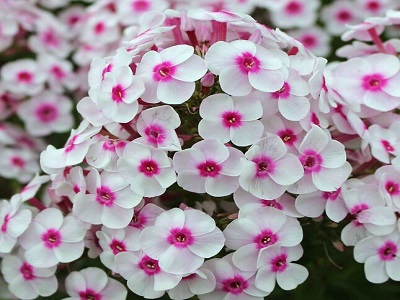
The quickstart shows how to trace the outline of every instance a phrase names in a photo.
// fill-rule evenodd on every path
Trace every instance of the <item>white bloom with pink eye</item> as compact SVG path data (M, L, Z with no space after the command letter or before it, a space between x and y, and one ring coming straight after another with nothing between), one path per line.
M287 153L287 149L280 137L273 135L261 139L254 144L245 154L245 160L242 160L242 171L239 180L240 186L245 190L257 197L267 199L272 199L280 197L286 191L287 187L302 178L304 172L300 162L293 154Z
M215 139L223 143L231 142L238 146L249 146L258 140L262 135L264 129L262 123L258 120L262 115L262 107L259 101L253 99L250 95L242 97L231 97L226 94L214 94L204 99L200 105L200 115L203 119L199 123L198 128L200 136L205 139Z
M317 16L317 10L319 6L319 2L316 0L284 0L282 4L274 10L271 14L271 20L274 25L280 28L301 27L299 28L311 27L315 23Z
M226 196L236 191L239 186L239 176L242 170L240 160L244 157L242 152L233 147L228 147L216 140L204 140L195 144L189 149L177 152L173 157L173 161L176 172L178 173L177 182L179 186L188 191L198 193L205 193L217 197Z
M330 35L324 30L314 26L314 27L295 30L290 31L288 34L299 41L309 50L316 56L327 56L330 54L331 50L330 44L331 40Z
M286 77L284 82L282 86L278 89L272 93L268 94L267 100L277 104L279 111L285 119L292 121L298 121L302 119L309 113L310 109L310 100L305 96L309 95L310 91L307 83L297 72L293 70L289 70L288 76Z
M396 121L390 125L390 127L386 129L377 124L371 125L368 129L370 139L369 142L371 146L371 153L373 157L384 163L389 164L392 156L396 156L396 157L400 155L400 121Z
M152 203L149 203L139 208L135 208L134 215L129 225L129 226L140 229L141 230L148 226L153 226L157 217L163 212L165 211L165 210L158 206Z
M214 291L203 295L198 295L200 300L221 300L225 299L246 300L263 300L269 293L260 289L255 286L255 271L244 271L237 268L232 261L232 254L229 254L221 258L215 258L205 262L204 267L211 271L214 275L216 279L216 287Z
M86 156L86 160L88 164L98 169L103 169L109 172L117 172L117 163L119 156L122 152L126 144L126 141L102 136L97 142L91 145Z
M124 25L131 25L137 23L140 16L151 11L163 11L170 6L167 0L123 0L116 3L116 7L118 16L118 20Z
M2 200L0 203L0 253L10 253L16 244L18 237L22 235L28 227L30 223L32 218L32 214L30 210L22 206L22 197L19 195L15 195L9 200Z
M133 217L133 208L140 203L142 197L130 189L127 182L117 173L113 173L104 171L100 174L96 169L91 169L86 178L86 191L82 191L75 196L72 200L74 204L73 211L80 220L92 224L102 224L110 228L115 229L123 228L127 226Z
M233 255L232 259L235 266L244 271L257 271L257 260L262 249L269 247L277 243L286 247L292 247L298 245L301 241L303 237L302 229L299 222L294 218L288 217L281 211L275 208L269 207L258 208L244 206L239 212L238 218L231 222L224 231L226 239L226 246L231 249L236 250Z
M356 243L370 235L385 235L390 233L396 229L396 215L391 207L386 206L386 201L382 196L377 186L372 184L365 184L359 181L351 180L356 183L349 182L347 189L342 191L344 201L350 215L351 222L344 227L341 233L341 239L346 246L354 246Z
M84 244L83 240L86 232L86 227L83 222L71 215L64 218L60 210L53 208L48 208L38 213L28 228L20 238L20 243L25 251L25 256L28 263L35 267L44 268L55 266L59 263L67 263L76 260L83 254L84 248Z
M135 142L141 143L147 145L153 146L153 147L168 151L177 151L181 150L181 145L175 130L180 126L181 122L179 115L171 106L165 105L146 109L141 112L136 123L136 128L141 137L136 139Z
M203 264L205 258L209 258L219 253L223 247L225 240L223 233L216 225L215 221L204 212L194 209L190 209L182 210L178 208L173 208L164 212L157 217L154 226L149 226L143 229L140 238L140 243L143 251L151 258L157 260L160 268L169 273L180 275L188 274L193 272Z
M135 142L131 142L126 145L122 154L117 163L117 168L119 173L131 187L134 192L144 197L154 197L163 194L169 186L176 182L176 175L173 167L172 160L168 157L166 152L160 149L155 148L151 146L143 145Z
M303 254L303 250L300 244L294 247L283 247L279 244L275 244L270 247L261 250L258 260L257 265L259 268L256 275L255 282L256 287L264 291L269 293L274 290L276 283L284 290L291 290L295 288L306 280L309 274L308 270L303 266L291 262L299 260Z
M207 66L212 73L219 76L219 80L221 88L224 92L233 96L246 96L254 89L264 92L273 92L280 89L283 85L287 74L287 68L289 61L287 54L280 50L274 49L267 49L250 41L241 40L237 40L229 43L220 41L211 46L205 55L205 59Z
M400 168L393 164L394 165L383 166L377 169L374 175L379 187L379 189L386 200L386 204L394 208L400 208Z
M81 42L96 45L105 45L119 40L121 35L117 17L116 15L106 10L95 13L89 13L87 18L85 18L81 32L80 37Z
M17 114L24 121L27 132L34 136L43 136L48 135L54 132L57 133L68 131L72 128L74 121L71 113L72 107L72 103L67 97L49 92L43 92L43 93L36 95L29 100L23 103L18 107Z
M98 242L102 250L100 257L101 262L108 268L114 272L117 272L115 261L115 256L119 253L127 251L137 251L141 250L140 243L140 230L136 228L129 226L123 229L110 229L102 225L101 231L97 231L96 235L98 239Z
M133 76L131 69L127 66L122 66L117 70L105 73L101 86L97 101L97 104L101 110L102 114L106 117L118 123L126 123L132 121L139 109L138 98L142 95L145 90L142 80L137 76Z
M41 168L47 173L53 173L55 170L69 166L75 165L81 163L84 159L87 153L90 146L93 142L90 138L96 134L101 130L101 127L94 127L89 124L87 120L83 120L77 129L72 129L70 136L64 148L57 149L53 146L49 145L40 155L40 160Z
M388 235L380 236L370 236L357 243L354 248L354 257L357 262L361 263L365 263L364 268L366 279L373 283L383 283L390 279L397 281L400 281L400 234L396 231Z
M26 260L24 256L23 251L19 251L19 254L13 255L8 255L3 258L1 266L1 270L5 280L8 284L9 291L20 299L27 300L36 299L38 296L47 297L55 293L58 288L58 283L55 274L57 267L55 266L43 268L41 267L35 267Z
M310 193L305 194L301 194L296 198L295 207L302 215L313 218L316 218L322 215L324 211L325 211L329 219L335 222L339 222L343 220L346 216L348 212L347 208L343 199L343 195L341 193L341 187L335 191L329 192L324 192L318 191Z
M77 271L70 272L65 281L65 285L66 291L70 297L64 298L62 300L73 300L90 299L97 300L104 299L125 300L127 296L127 291L124 285L118 281L112 278L109 278L105 272L102 269L94 267L90 267Z
M233 194L233 198L235 203L239 209L258 209L264 207L270 207L275 208L284 212L288 216L297 218L304 216L298 212L295 206L295 198L289 194L285 193L281 196L275 199L262 199L255 196L239 187L239 189Z
M122 252L117 254L115 258L118 272L123 278L127 280L127 287L136 294L144 297L148 299L153 299L158 298L164 295L166 291L171 289L178 285L182 278L182 275L176 275L165 271L159 266L159 262L156 260L151 258L142 251L138 251L134 252Z
M381 53L377 53L366 57L360 57L353 58L343 63L338 64L332 73L334 77L334 88L340 96L341 96L349 103L354 102L364 104L368 107L380 111L388 111L400 106L400 87L398 83L400 79L400 60L395 56Z
M322 129L316 125L312 125L312 129L307 133L299 147L300 154L299 159L304 169L304 177L288 189L288 191L297 194L310 193L318 190L328 192L334 191L341 187L350 174L352 169L350 165L346 160L345 146L333 139Z
M52 189L54 189L56 194L60 196L65 196L72 200L79 192L86 191L86 181L84 171L80 166L76 166L71 168L67 167L63 172L56 175L57 177L52 177Z
M195 81L199 80L207 72L207 68L203 59L194 53L194 47L186 45L177 45L165 49L159 52L154 51L150 51L144 54L140 62L137 67L136 74L140 76L143 80L145 85L145 91L141 98L144 102L153 103L163 102L167 104L180 104L188 100L192 95L195 90Z
M345 25L348 24L355 24L361 22L360 13L356 3L348 1L342 0L338 0L340 1L335 1L328 5L323 6L321 10L321 20L324 22L326 30L330 33L334 35L339 35L347 29Z
M40 169L37 161L38 155L31 150L27 148L4 148L0 147L0 149L2 156L0 160L0 176L7 178L15 178L18 182L22 183L26 183L31 180L34 175L40 171Z
M212 292L215 288L216 284L216 280L215 277L211 271L205 268L201 267L194 272L188 275L185 275L177 286L167 292L171 299L187 299L192 297L195 295L200 295Z
M35 60L31 59L20 59L3 65L0 72L1 78L4 83L4 87L9 91L14 94L21 95L26 95L31 96L37 94L43 90L46 77L45 72L41 70L38 64Z

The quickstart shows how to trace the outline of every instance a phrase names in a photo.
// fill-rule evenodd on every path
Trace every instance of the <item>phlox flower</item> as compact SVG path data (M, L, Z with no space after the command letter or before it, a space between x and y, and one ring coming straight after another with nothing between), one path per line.
M391 233L396 227L396 217L392 208L386 206L386 201L382 196L377 186L373 184L366 184L356 181L345 184L349 186L342 193L344 201L350 215L351 222L344 227L341 233L341 239L346 246L353 246L361 240L372 234L377 235L383 235Z
M0 176L7 178L15 178L18 182L25 183L29 181L39 170L37 159L37 154L26 148L15 149L11 148L0 148L1 150L2 157L0 160Z
M56 266L59 262L66 263L76 260L81 256L84 250L84 244L83 239L87 230L83 223L71 215L64 218L60 210L53 208L47 208L39 213L34 219L25 232L20 238L20 244L25 250L25 256L28 263L34 267L45 268Z
M398 84L400 77L400 62L398 58L390 54L377 53L367 57L353 58L343 63L337 65L333 72L335 82L334 86L336 90L346 101L350 103L354 101L364 104L373 109L380 111L388 111L393 109L400 105L400 88Z
M246 160L242 160L242 171L240 175L239 182L241 187L255 196L260 198L271 199L279 197L284 193L288 186L299 180L303 175L302 167L300 162L293 154L287 153L287 149L280 137L273 135L261 139L254 144L245 154Z
M305 136L298 149L300 153L299 159L304 169L304 177L288 189L289 192L300 194L313 192L319 190L329 192L335 191L343 184L350 174L352 169L350 165L346 160L345 148L340 142L333 140L323 129L313 124L311 129Z
M82 191L86 191L86 181L85 177L87 171L83 169L79 166L76 166L71 168L69 167L65 168L63 172L58 174L53 177L52 184L52 189L54 189L57 195L61 196L65 196L69 198L69 200L73 200L76 194Z
M118 154L121 154L126 144L125 140L116 139L108 137L102 136L96 143L92 144L88 150L86 157L86 162L90 165L98 169L103 169L110 172L117 172L117 163L119 156Z
M110 229L104 226L102 226L101 230L96 232L96 235L98 239L98 242L102 250L100 257L101 262L108 268L114 272L117 272L115 261L115 256L119 253L127 251L137 251L141 250L140 243L140 230L136 228L130 226L123 229Z
M157 217L163 212L165 211L165 210L158 206L152 203L148 203L142 207L136 207L134 211L134 215L129 225L130 226L137 228L141 230L147 227L148 226L153 226Z
M364 263L364 269L367 280L373 283L382 283L390 279L397 281L400 281L400 255L399 251L400 247L400 237L397 231L388 235L380 236L370 236L357 243L354 248L354 257L357 262Z
M144 297L148 299L153 299L158 298L164 295L166 290L169 290L177 286L182 278L182 275L178 275L172 274L161 269L157 260L151 258L142 251L137 251L135 252L122 252L117 254L115 258L118 272L122 277L126 279L128 288L136 294Z
M324 22L326 30L330 33L334 35L339 35L346 30L346 24L355 24L361 21L360 11L359 11L356 3L343 0L332 2L332 3L324 6L321 10L321 20Z
M134 140L136 142L151 146L168 151L176 151L181 150L181 145L175 130L177 128L181 125L181 121L176 111L171 106L165 105L142 110L138 118L136 124L137 131L142 136Z
M118 17L118 19L122 24L127 25L133 24L138 22L138 18L142 15L148 12L153 11L163 11L169 7L168 1L164 0L124 0L116 2L116 6Z
M158 52L154 51L150 51L144 54L140 62L137 67L136 74L142 78L145 85L145 92L140 98L146 102L151 103L163 102L169 104L181 104L190 98L195 90L195 81L199 80L206 73L207 69L203 59L194 53L193 47L186 45L175 45Z
M101 86L97 101L97 104L104 116L118 123L126 123L132 121L138 111L139 106L137 99L142 95L145 90L142 80L137 76L133 76L131 69L127 66L123 66L110 72L105 73Z
M214 44L210 47L205 56L206 65L212 73L219 76L219 80L221 87L224 92L233 96L243 96L248 95L254 89L265 92L273 92L279 90L283 85L287 72L287 68L289 61L287 54L280 50L274 49L267 49L250 41L242 40L237 40L229 43L221 41Z
M255 280L255 286L260 289L268 293L272 292L275 287L276 283L284 290L290 290L295 289L298 285L302 283L307 279L309 272L305 267L291 262L296 261L303 255L303 248L299 245L292 247L283 247L279 244L275 244L270 247L261 250L258 260L257 265L259 269L257 272Z
M315 23L317 16L316 12L319 6L319 2L315 0L284 0L282 4L274 10L271 15L271 19L274 25L280 28L300 27L301 28L311 27Z
M127 182L117 173L104 171L100 174L96 169L91 169L86 178L86 190L79 192L72 200L74 204L73 211L79 219L91 224L102 224L112 229L123 228L127 226L131 220L133 215L133 207L137 205L141 201L142 197L130 189Z
M227 147L217 140L202 140L195 144L190 148L176 153L173 158L173 162L176 172L178 173L177 182L179 186L188 191L198 193L207 193L216 197L226 196L234 192L239 186L239 177L241 170L241 165L240 160L243 156L243 153L232 147Z
M89 267L78 271L74 271L69 274L65 280L66 291L70 297L64 298L62 300L70 300L93 299L95 300L106 299L125 300L127 295L127 291L123 284L114 279L107 277L107 274L101 269L93 267Z
M118 20L116 15L106 10L95 13L88 14L88 17L84 19L85 23L82 23L82 28L80 36L80 40L85 43L96 45L105 45L112 42L119 41L120 37L120 30L118 27Z
M396 121L391 124L389 128L386 129L376 124L371 125L368 129L369 135L369 143L371 146L371 152L372 156L376 158L380 161L384 163L389 163L392 155L396 156L400 156L400 121Z
M55 274L57 268L56 266L46 267L35 267L26 260L22 251L18 254L5 256L2 261L1 268L5 281L8 283L8 287L11 292L20 299L26 300L35 299L39 296L46 297L55 293L58 287L58 283Z
M225 299L240 300L261 300L270 293L263 291L255 286L255 271L244 271L237 268L232 261L232 254L229 254L221 258L215 258L208 261L204 264L204 267L210 270L214 275L216 279L216 287L214 291L203 295L198 295L200 300L221 300Z
M22 206L22 197L19 195L15 195L9 200L2 200L0 203L0 253L10 253L13 248L16 244L18 237L21 236L28 227L30 223L32 218L32 214L30 210Z
M269 247L277 243L286 247L292 247L298 245L301 241L303 237L302 229L297 219L288 217L281 211L275 208L269 207L256 208L244 207L239 212L239 216L227 226L224 232L226 239L226 246L231 249L236 250L233 255L232 260L236 267L242 270L249 271L255 271L257 268L257 260L262 249Z
M156 220L154 226L149 226L143 229L140 238L140 243L143 251L151 258L157 260L161 269L169 273L181 275L192 273L202 265L205 258L209 258L215 255L222 249L225 239L221 231L216 225L214 220L205 213L195 209L190 209L182 210L178 208L173 208L160 214Z
M201 267L194 272L188 275L184 276L178 285L172 289L167 292L171 299L187 299L192 297L195 295L200 295L212 292L215 288L216 284L216 280L212 272L205 268Z
M43 92L22 103L18 108L17 113L20 118L24 121L27 132L34 136L41 136L48 135L54 132L64 132L70 130L74 122L73 117L71 113L72 105L71 101L67 97L49 92Z
M164 193L167 187L171 186L176 180L176 175L173 168L172 160L167 155L165 151L150 146L144 145L135 142L131 142L126 145L121 157L119 159L117 163L117 168L119 173L130 185L132 190L139 195L146 197L153 197L158 196Z
M330 35L323 29L314 26L314 27L295 30L291 30L288 34L293 37L299 41L309 50L315 55L320 56L329 56L331 49L330 44L331 40Z
M262 135L264 129L262 123L258 120L262 115L262 107L259 101L252 99L251 95L240 97L231 97L226 94L215 94L208 97L201 102L200 109L200 115L203 119L199 123L198 128L200 136L206 139L215 139L223 143L231 142L238 146L247 146L252 144L258 140Z
M388 166L383 166L377 169L374 175L379 187L379 189L386 200L387 205L397 209L400 208L400 167L393 165L386 165Z

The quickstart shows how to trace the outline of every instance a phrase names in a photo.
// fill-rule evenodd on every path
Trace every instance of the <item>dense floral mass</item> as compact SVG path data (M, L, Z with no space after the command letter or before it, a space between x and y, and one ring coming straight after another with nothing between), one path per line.
M73 7L60 14L75 29L67 34L59 24L16 2L19 16L27 21L25 31L35 33L29 36L28 45L38 56L11 61L2 66L0 90L5 104L13 103L9 97L18 97L18 105L5 109L0 115L17 113L31 135L37 137L70 130L73 125L71 92L83 94L76 106L82 120L62 147L47 146L7 123L0 123L0 142L6 145L0 167L6 175L28 183L21 192L0 203L0 248L2 281L0 295L4 289L20 300L56 295L61 299L125 299L132 293L150 300L167 294L171 299L188 299L195 295L200 299L264 299L277 288L292 290L307 280L310 272L303 264L303 226L308 222L343 223L339 247L354 247L354 260L364 264L367 281L380 284L388 280L400 281L400 222L400 146L398 109L400 105L400 62L398 56L399 40L394 38L384 42L381 35L400 25L400 11L386 9L395 8L394 1L358 1L327 5L321 11L326 20L335 19L327 29L334 35L342 34L343 41L356 40L335 53L347 60L332 63L312 53L312 49L279 29L274 30L255 21L248 13L257 5L265 4L271 11L271 20L284 29L293 26L305 28L315 22L318 1L291 0L279 1L248 1L248 6L231 1L217 8L212 0L201 9L182 10L179 0L172 10L166 1L99 1L86 9ZM7 24L0 21L1 47L8 49L19 25L11 19ZM71 55L80 72L88 74L88 94L84 97L85 84L78 80L68 59ZM41 0L39 4L52 10L63 7L66 1ZM40 155L40 167L47 175L31 177L40 169L31 151L45 149ZM375 8L385 16L368 18ZM134 20L128 13L129 6L138 12ZM9 1L0 1L0 7L11 8ZM128 26L121 44L123 26ZM354 13L356 5L365 9ZM79 35L78 46L71 43Z

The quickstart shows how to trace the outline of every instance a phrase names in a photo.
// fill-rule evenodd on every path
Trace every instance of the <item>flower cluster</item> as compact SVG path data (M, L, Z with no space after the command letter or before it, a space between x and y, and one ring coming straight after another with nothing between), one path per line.
M10 292L22 300L50 296L58 290L62 269L67 266L70 272L65 279L65 299L124 299L132 292L145 298L158 298L167 293L171 299L187 299L195 295L200 299L263 299L278 286L285 290L293 290L307 279L309 271L297 261L302 257L303 221L345 222L341 237L345 246L354 246L355 261L364 263L367 280L376 283L400 279L398 264L400 241L398 214L400 207L400 162L397 156L399 120L395 111L400 106L398 40L383 41L378 37L386 27L400 25L399 11L388 11L385 17L368 19L360 25L355 25L343 34L344 41L354 38L362 40L337 50L347 61L327 65L327 60L315 56L301 43L279 30L272 30L245 14L197 9L186 12L170 9L163 12L151 12L140 16L138 25L126 33L131 36L112 56L93 59L88 75L89 92L76 106L83 119L62 148L48 146L40 155L41 168L49 175L35 177L21 192L0 204L1 271ZM102 266L81 268L89 258L99 260ZM92 18L102 15L94 8ZM121 12L113 6L107 7L114 12ZM34 85L24 93L34 92Z

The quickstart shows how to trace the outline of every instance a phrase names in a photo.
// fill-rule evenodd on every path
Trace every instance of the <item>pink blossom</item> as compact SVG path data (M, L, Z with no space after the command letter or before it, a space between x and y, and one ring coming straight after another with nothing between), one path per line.
M271 199L279 197L284 193L288 186L299 180L304 175L300 161L292 154L287 153L287 148L281 139L278 136L272 135L256 142L245 154L246 160L242 160L243 169L240 176L239 181L241 187L255 196L260 198Z
M147 227L148 226L153 226L157 217L163 212L164 212L164 209L152 203L148 203L142 207L136 207L134 213L134 215L129 225L135 228L137 228L141 230Z
M400 208L400 169L394 165L389 165L387 166L383 166L376 170L374 177L375 177L379 187L379 189L386 200L387 205L396 208Z
M175 169L178 174L177 181L179 186L188 191L199 193L207 193L216 197L226 196L234 192L239 186L239 177L241 169L240 159L244 156L241 152L235 148L225 146L216 140L204 140L197 143L190 148L176 153L173 159Z
M369 142L371 146L371 152L372 156L385 163L389 163L391 155L396 157L400 155L400 120L391 124L389 128L385 129L378 125L379 124L374 124L368 128L369 135L370 139Z
M221 231L216 225L214 220L209 216L203 212L193 209L182 210L177 208L173 208L160 214L157 218L154 225L146 227L141 233L140 242L143 251L153 259L158 260L159 267L167 272L174 274L182 275L193 272L203 264L205 258L209 258L215 255L222 249L225 239Z
M145 85L145 91L141 98L148 103L152 103L163 102L169 104L180 104L188 100L192 95L195 89L195 81L199 80L206 72L207 70L203 59L194 53L193 47L186 45L176 45L163 50L159 53L155 51L150 51L143 55L141 62L137 66L136 74L142 78Z
M7 178L15 178L18 182L25 183L32 179L35 173L39 172L39 168L37 160L37 154L26 148L15 149L9 148L1 148L0 146L2 157L0 161L0 176Z
M86 160L88 164L94 167L99 169L103 169L109 172L117 172L117 163L119 156L118 154L121 154L126 144L125 141L108 137L101 136L97 142L91 145L86 156Z
M319 5L319 2L315 0L284 0L282 4L281 4L275 9L271 15L271 19L274 25L281 28L300 27L300 28L311 27L315 23L317 15L316 16L316 11Z
M321 11L321 18L324 23L326 28L328 32L334 35L339 35L346 30L346 24L355 24L361 22L360 13L356 3L343 0L338 0L340 1L335 1L330 4L323 7Z

